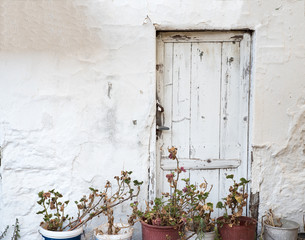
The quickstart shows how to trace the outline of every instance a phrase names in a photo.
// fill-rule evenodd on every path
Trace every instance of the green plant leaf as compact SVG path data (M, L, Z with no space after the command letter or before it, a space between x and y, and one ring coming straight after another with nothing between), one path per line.
M210 206L208 207L213 208L213 203L209 202L208 201L207 206Z
M43 209L45 210L39 211L35 214L42 214L47 210Z
M234 175L232 173L231 175L227 175L226 178L227 179L233 179L234 177Z
M250 182L251 181L244 179L246 178L241 178L240 180L242 184L246 184Z
M216 205L216 208L218 208L222 209L224 207L222 202L219 201Z

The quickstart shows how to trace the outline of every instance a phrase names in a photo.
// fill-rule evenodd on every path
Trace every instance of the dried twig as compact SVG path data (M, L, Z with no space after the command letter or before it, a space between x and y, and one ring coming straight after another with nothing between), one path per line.
M265 217L267 218L264 220L264 224L269 225L275 227L282 227L282 225L281 218L275 218L274 214L272 210L273 209L268 209L270 210L266 213Z
M64 196L53 189L48 192L41 191L38 195L40 199L37 203L43 207L43 210L36 213L45 216L41 225L46 229L53 231L62 231L66 229L70 231L82 226L93 218L98 216L103 213L108 217L108 223L113 227L113 212L112 208L129 200L131 200L139 195L141 183L143 183L136 180L132 181L130 175L133 173L130 171L122 171L120 176L113 177L117 180L117 186L118 188L113 195L111 190L112 188L111 182L107 181L104 190L100 191L97 189L89 188L91 192L88 196L84 195L79 201L75 201L78 209L77 219L64 214L64 210L70 201L59 201ZM64 225L67 220L70 223ZM137 190L133 189L134 186Z

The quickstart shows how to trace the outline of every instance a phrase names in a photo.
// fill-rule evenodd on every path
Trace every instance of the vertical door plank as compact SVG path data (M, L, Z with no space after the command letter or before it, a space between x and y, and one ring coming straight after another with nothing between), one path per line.
M220 125L221 130L220 133L220 158L240 158L240 154L241 146L243 138L240 124L243 123L242 118L243 118L241 110L242 92L242 82L239 75L240 58L239 57L239 44L227 43L223 43L222 60L222 74L221 97L221 105L220 114L221 112Z
M179 178L178 183L177 185L179 190L181 190L186 186L185 181L181 180L184 179L190 178L190 173L193 171L189 170L186 170L186 172L181 172Z
M160 150L162 147L162 141L158 140L160 141L156 141L156 161L152 161L152 158L150 161L149 169L150 167L149 176L149 185L148 187L149 191L148 196L150 201L151 200L155 198L153 197L159 196L162 190L160 187L161 185L163 174L161 169L160 171L160 164L162 153ZM161 36L160 34L157 38L156 47L157 45L156 60L156 76L157 84L156 82L157 99L161 104L162 106L164 99L164 89L163 85L164 79L164 58L165 46L163 41L162 40ZM150 148L153 149L153 147Z
M217 159L219 156L219 118L220 114L219 111L220 101L219 94L220 96L221 64L221 43L193 43L192 48L192 64L191 99L191 123L190 140L191 158L207 159Z
M167 148L172 146L172 141L171 143L172 123L172 109L173 87L173 43L165 43L164 60L164 70L163 91L163 97L164 101L162 104L163 108L164 106L163 121L163 125L170 128L170 130L166 130L162 132L163 143L165 143L161 150L162 156L162 158L166 158L168 156L168 152Z
M166 175L171 173L171 171L163 171L162 169L162 175L163 173L162 180L163 180L161 184L161 186L162 192L166 193L166 192L170 193L170 186L167 180ZM160 193L159 198L161 195Z
M220 115L221 113L220 122L220 158L227 158L232 157L240 159L240 137L239 139L240 130L238 125L239 123L240 112L239 105L240 98L239 73L239 44L234 44L231 42L226 43L222 43L222 77L221 92L220 96L221 100ZM239 169L220 169L219 185L220 184L219 190L220 198L226 197L229 187L232 183L231 179L226 179L226 176L233 173L237 179L239 178L240 166Z
M240 77L243 82L243 102L247 102L247 106L245 103L243 106L243 112L248 112L243 119L246 126L243 130L247 130L247 147L245 146L243 150L242 157L247 164L247 174L245 175L247 179L251 179L251 165L250 161L251 157L250 144L250 132L249 130L251 126L250 121L250 115L251 117L250 108L250 94L251 84L250 80L251 66L251 37L249 33L245 33L243 36L243 40L240 43ZM248 203L246 211L249 216L249 202L250 198L248 198ZM250 197L250 187L248 187L247 191ZM251 183L247 186L251 186Z
M239 179L243 177L247 178L248 158L248 97L249 81L247 81L243 78L242 73L241 60L243 56L240 51L240 47L239 43L229 42L227 43L223 43L222 52L222 77L221 100L221 114L220 154L220 158L237 158L242 160L241 165L236 169L232 169L228 170L224 169L220 169L220 193L221 197L227 195L229 186L232 185L232 181L226 179L226 175L233 174L235 175L235 179Z
M214 212L212 213L212 217L217 217L218 215L218 209L216 209L216 205L219 200L218 182L219 178L219 170L217 169L213 170L192 170L190 173L190 182L197 185L202 183L204 180L205 179L208 183L209 188L212 184L213 186L213 187L207 200L208 202L212 202L214 207Z
M168 181L167 180L166 175L172 173L170 172L174 172L175 176L177 174L174 170L170 171L166 171L162 170L162 174L163 174L162 178L163 180L161 185L162 191L162 192L167 193L165 192L171 193L172 189L170 189L170 185ZM179 190L183 189L185 186L185 182L181 179L185 179L190 178L190 170L185 171L187 172L182 172L179 176L178 184L177 185ZM176 177L175 178L176 180Z
M222 199L226 197L228 195L229 191L229 185L230 187L233 183L234 182L230 179L226 179L226 176L234 173L235 179L238 179L237 170L235 169L219 169L219 178L218 182L219 186L218 188L219 194L219 200L217 201L223 201ZM223 216L223 215L225 211L224 209L219 209L218 212L219 216ZM231 214L230 210L228 213Z
M190 74L191 52L191 43L174 43L173 77L172 110L172 144L179 149L179 154L180 158L189 158L189 140L190 118Z

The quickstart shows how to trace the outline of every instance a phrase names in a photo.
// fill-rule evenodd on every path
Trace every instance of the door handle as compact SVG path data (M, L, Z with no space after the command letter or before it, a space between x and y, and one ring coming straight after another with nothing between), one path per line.
M162 113L164 112L164 108L158 101L156 104L156 134L157 138L161 136L162 131L166 130L170 130L170 128L165 126L163 126L162 119Z
M165 126L160 126L158 125L156 126L157 130L161 131L166 130L170 130L170 128Z

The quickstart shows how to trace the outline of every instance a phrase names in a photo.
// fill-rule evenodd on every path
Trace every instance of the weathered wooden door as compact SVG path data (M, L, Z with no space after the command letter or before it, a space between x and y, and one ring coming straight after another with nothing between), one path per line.
M187 169L186 177L190 177L191 183L201 182L204 177L213 187L210 200L215 203L226 195L228 186L232 183L226 179L226 174L235 174L236 178L244 177L249 178L249 146L248 142L249 134L249 103L250 81L250 63L251 37L249 33L232 31L233 32L159 32L157 38L157 100L164 109L161 119L157 119L157 124L165 126L170 130L162 130L157 141L157 158L159 162L157 193L168 190L167 183L165 176L170 170L175 168L175 162L167 158L168 154L167 148L173 146L177 147L181 166Z

